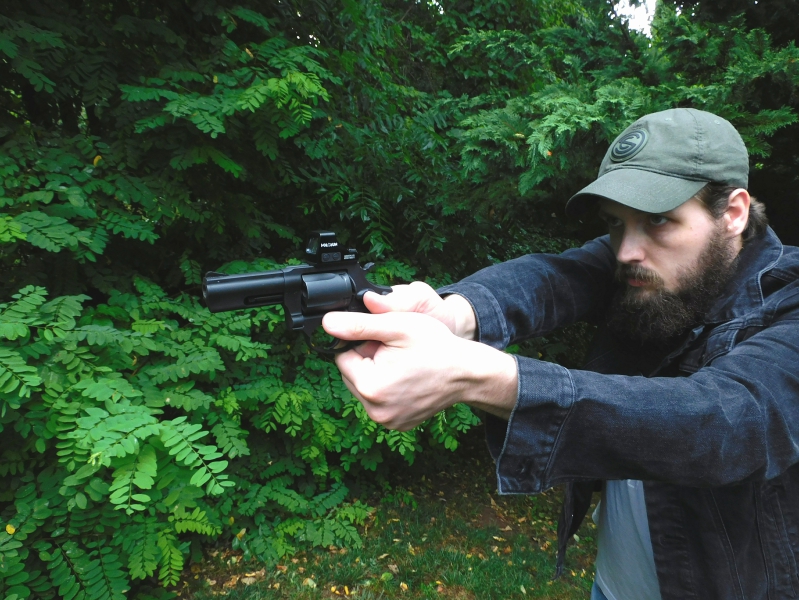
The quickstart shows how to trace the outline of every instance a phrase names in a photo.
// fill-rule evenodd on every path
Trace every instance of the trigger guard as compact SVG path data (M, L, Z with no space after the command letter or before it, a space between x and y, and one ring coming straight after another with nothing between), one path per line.
M311 336L306 334L307 342L311 350L312 350L320 354L331 355L339 354L351 350L363 342L361 341L351 341L347 342L334 338L329 346L323 346L317 345L312 342Z

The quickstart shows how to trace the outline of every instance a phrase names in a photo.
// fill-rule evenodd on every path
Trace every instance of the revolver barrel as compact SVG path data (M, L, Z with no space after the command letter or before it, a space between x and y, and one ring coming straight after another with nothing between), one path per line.
M227 275L219 273L207 273L203 281L203 296L208 307L211 312L218 312L284 303L285 291L285 278L283 272L278 270L234 275Z

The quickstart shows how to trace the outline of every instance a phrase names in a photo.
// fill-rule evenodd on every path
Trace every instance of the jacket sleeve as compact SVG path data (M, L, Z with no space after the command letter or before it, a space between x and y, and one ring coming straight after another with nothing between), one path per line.
M548 333L557 328L582 320L593 321L603 312L614 290L613 275L616 262L607 235L558 255L532 254L483 269L457 283L438 289L440 295L455 293L464 296L473 307L477 320L479 341L501 349L520 340Z
M519 392L517 403L508 423L492 417L489 421L489 444L498 455L497 470L500 493L538 493L561 482L598 479L628 479L654 480L689 486L720 486L750 480L773 479L799 460L799 340L799 311L793 310L690 376L652 378L606 375L567 368L518 356Z

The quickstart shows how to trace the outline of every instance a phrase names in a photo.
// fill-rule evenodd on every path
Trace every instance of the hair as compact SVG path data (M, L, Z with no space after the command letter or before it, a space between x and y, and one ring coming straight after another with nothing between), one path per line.
M728 207L730 196L740 186L733 186L723 183L711 182L699 191L695 196L705 207L714 219L721 219ZM767 230L768 220L764 204L752 196L750 205L748 222L742 236L744 243L763 234Z

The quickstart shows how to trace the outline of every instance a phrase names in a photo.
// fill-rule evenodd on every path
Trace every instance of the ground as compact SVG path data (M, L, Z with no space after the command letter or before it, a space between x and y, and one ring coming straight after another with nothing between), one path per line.
M362 499L375 509L362 531L363 548L328 548L302 552L275 565L243 563L239 554L223 548L210 549L205 560L188 569L179 587L181 597L202 600L214 598L245 599L297 599L350 597L364 599L444 599L471 600L519 598L588 599L593 578L596 527L588 518L568 550L565 574L555 582L556 525L562 494L558 488L537 496L498 496L493 465L482 440L482 433L478 428L464 437L462 446L454 454L442 449L419 456L412 466L398 464L389 476L391 488L388 493L374 493Z

